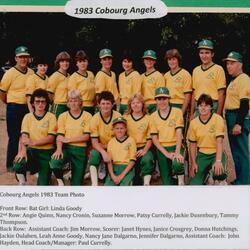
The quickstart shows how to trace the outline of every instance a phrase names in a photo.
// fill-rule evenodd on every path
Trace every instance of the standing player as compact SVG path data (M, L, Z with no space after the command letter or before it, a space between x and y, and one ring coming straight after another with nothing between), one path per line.
M119 76L119 80L118 82L121 101L120 108L120 113L123 114L127 110L128 106L128 101L131 96L136 93L141 93L141 89L142 81L141 75L133 68L133 61L134 63L133 57L131 51L124 51L123 57L122 60L122 66L124 70Z
M59 53L56 57L55 64L55 70L56 70L49 78L47 89L50 99L53 100L52 109L51 107L51 112L55 114L57 118L58 118L60 114L69 109L67 107L68 80L70 75L69 76L68 71L70 64L70 55L66 52L64 51Z
M108 163L108 170L109 174L105 181L105 185L110 186L116 186L114 185L125 186L132 185L133 180L134 176L134 167L136 159L136 144L133 138L127 135L127 130L126 121L122 116L117 118L112 121L113 126L114 136L109 142L107 147L107 151L110 157L110 161Z
M28 67L29 62L30 58L30 54L27 47L21 46L16 48L15 53L15 57L16 65L8 70L4 75L1 81L0 90L0 97L3 102L7 103L6 112L7 131L9 140L8 141L6 164L7 171L12 171L13 165L13 161L18 151L18 145L21 127L22 121L24 116L28 111L25 94L25 84L27 79L29 75L34 74L33 70Z
M50 166L54 173L57 179L59 185L64 185L63 180L63 167L66 162L70 162L71 164L72 172L71 185L81 185L85 171L87 161L86 152L87 142L89 139L89 122L91 119L91 114L83 110L82 109L82 104L81 95L78 90L73 90L68 93L68 101L69 111L65 112L60 115L58 119L57 140L57 148L55 152L51 157Z
M83 103L83 109L94 115L95 107L95 93L94 74L90 71L86 69L88 69L89 59L88 55L82 50L78 50L75 56L75 62L77 67L77 71L75 72L69 77L68 86L69 91L75 89L79 90L81 94L81 96Z
M156 52L152 50L146 50L144 53L143 57L143 61L146 71L142 75L142 94L145 100L149 114L153 113L156 109L156 102L154 98L155 90L159 87L164 87L165 85L165 80L163 76L160 72L155 69L156 60L157 60Z
M225 180L226 176L225 165L226 167L226 158L223 152L224 123L223 118L219 115L212 112L213 103L212 99L209 95L202 94L199 98L197 103L200 115L191 121L188 132L188 138L190 142L190 176L191 178L190 185L203 185L211 169L212 171L212 175L214 180L218 180L220 181Z
M36 57L35 60L35 64L37 69L36 73L29 76L26 82L26 90L27 104L30 112L34 112L33 107L30 101L31 97L31 96L35 90L39 88L47 90L48 78L46 74L48 67L48 65L46 61L43 57Z
M38 173L37 185L49 185L50 175L50 170L49 163L51 156L53 152L53 145L56 133L56 117L51 113L47 111L49 100L48 94L46 90L42 89L36 89L32 95L30 101L34 109L34 113L30 113L26 114L23 120L22 125L20 143L20 147L19 152L15 158L14 166L13 168L15 172L20 185L25 184L26 178L26 172L30 171L32 175Z
M103 91L109 91L113 94L114 98L116 104L119 104L119 95L117 87L116 76L116 74L112 71L111 70L113 58L111 49L101 49L99 53L100 62L102 66L100 71L96 74L95 81L95 86L97 98L97 102L98 102L98 98L100 93Z
M127 131L130 136L135 139L137 148L136 159L137 157L135 168L135 177L133 183L135 185L139 185L142 183L141 178L143 179L143 185L150 185L151 176L154 168L153 161L153 155L151 150L152 142L150 135L150 130L149 125L150 117L146 113L146 107L145 102L141 94L137 93L132 95L128 101L128 111L124 117L127 121Z
M248 142L248 138L250 127L249 105L250 93L250 83L249 76L243 72L243 59L241 54L232 50L224 60L226 63L227 70L229 75L233 77L227 89L226 102L225 100L226 118L227 128L229 141L235 165L236 175L236 179L235 184L243 185L250 184L250 170Z
M175 107L181 109L184 119L184 135L186 134L185 132L187 127L186 123L187 119L187 115L188 107L190 103L192 91L192 81L190 73L186 70L180 67L181 60L181 56L178 50L176 49L171 49L166 52L165 59L167 62L170 69L164 76L165 80L166 86L169 90L170 94L170 103L172 107Z
M112 110L114 102L114 97L112 93L108 91L104 91L99 94L98 102L99 110L93 117L90 122L90 126L91 138L93 148L90 153L90 157L89 161L91 181L93 186L98 186L98 178L97 171L102 160L106 163L110 162L110 157L107 151L107 145L113 135L112 125L112 121L116 118L121 116L119 112Z
M201 94L208 94L212 96L213 102L213 111L220 115L222 115L225 97L225 93L226 83L225 73L222 67L217 64L213 63L214 51L214 46L212 41L204 39L205 40L200 41L198 46L200 61L201 59L202 64L194 69L192 74L193 92L191 104L191 120L195 116L195 112L197 111L197 107L196 103L198 99Z
M180 109L169 106L169 101L170 97L168 89L165 87L161 87L156 89L155 93L155 97L157 105L157 110L150 117L150 128L151 132L152 140L157 149L157 157L159 164L161 178L163 185L173 185L174 183L172 176L177 175L179 185L184 185L184 165L183 167L184 160L183 156L184 154L184 150L181 145L182 145L182 140L183 118L182 113Z

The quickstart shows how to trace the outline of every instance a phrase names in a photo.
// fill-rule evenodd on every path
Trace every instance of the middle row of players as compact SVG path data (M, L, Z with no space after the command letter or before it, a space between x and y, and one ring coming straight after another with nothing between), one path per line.
M108 91L104 91L99 94L98 103L99 111L93 116L82 109L82 102L80 90L71 90L68 94L68 106L69 110L61 114L58 119L51 113L46 111L48 106L49 100L47 91L40 89L35 90L31 97L31 103L35 112L25 115L22 124L19 154L15 157L14 170L20 184L25 182L26 171L30 169L31 173L38 173L38 185L49 185L51 169L57 179L59 185L63 185L63 167L66 162L71 161L72 172L71 185L81 185L87 162L87 148L91 139L93 149L90 151L89 162L92 185L98 185L98 168L102 160L108 164L108 170L109 174L105 181L106 185L130 185L133 181L137 182L141 177L144 185L149 185L154 166L153 162L154 158L152 148L153 143L156 148L156 153L159 164L161 179L164 185L174 184L173 174L177 177L179 184L184 182L184 150L182 146L184 122L181 110L170 105L170 96L167 87L160 87L155 90L154 97L158 110L150 115L146 115L146 104L141 94L137 93L131 96L128 101L128 110L124 116L113 109L115 101L113 94ZM225 179L225 165L222 149L218 152L217 148L222 148L222 140L224 133L224 125L223 118L216 114L212 114L213 101L210 96L202 94L198 100L200 116L192 121L189 130L189 140L198 148L202 155L208 156L213 166L213 175L221 179L223 174ZM196 164L191 168L191 184L203 184L207 174L210 169L206 159L195 153L197 148L193 148L191 155L191 162L201 161L198 168ZM56 150L53 148L56 135ZM206 120L203 124L202 119Z

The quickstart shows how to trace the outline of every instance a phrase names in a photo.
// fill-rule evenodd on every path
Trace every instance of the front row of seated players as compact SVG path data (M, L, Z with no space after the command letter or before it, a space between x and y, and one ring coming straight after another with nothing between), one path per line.
M14 168L19 183L24 184L27 170L38 174L38 185L48 185L52 170L56 177L59 185L64 185L62 170L65 163L70 161L72 169L71 185L81 185L87 163L86 150L90 133L93 148L90 153L89 163L92 185L98 185L97 169L102 160L107 164L109 175L106 179L105 185L130 185L134 181L139 185L141 176L144 185L149 185L153 167L153 155L151 151L152 140L157 149L157 158L159 163L161 178L163 185L170 185L177 184L173 175L177 175L178 185L184 184L184 150L182 146L182 138L183 118L181 110L169 105L170 96L167 87L156 88L155 95L157 110L149 117L145 112L146 108L143 97L138 93L129 98L127 114L123 117L117 112L113 110L114 98L110 92L106 91L101 92L99 96L99 112L92 117L88 112L82 110L82 102L79 91L75 90L70 91L68 95L68 104L69 110L59 116L56 132L56 117L47 111L49 101L47 91L40 89L35 91L30 99L35 111L26 115L23 121L20 142L20 150L15 159ZM200 116L191 121L188 137L190 141L191 164L190 171L191 180L190 184L203 184L209 171L212 170L214 179L225 179L225 157L222 151L222 139L224 131L223 119L219 116L211 113L212 99L207 95L202 95L198 101ZM57 148L55 152L53 146L57 134L56 140ZM197 146L199 150L196 157Z

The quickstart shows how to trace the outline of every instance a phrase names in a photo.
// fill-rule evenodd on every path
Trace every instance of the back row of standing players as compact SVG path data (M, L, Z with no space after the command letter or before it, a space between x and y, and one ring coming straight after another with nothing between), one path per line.
M11 170L18 151L18 143L23 117L28 111L33 112L38 97L31 96L34 90L40 88L46 90L52 103L51 110L57 117L69 108L71 110L63 115L76 120L81 116L72 116L70 100L79 97L75 94L67 96L70 90L78 90L81 96L83 109L94 115L96 107L96 102L101 105L100 94L104 91L110 91L114 98L115 105L122 115L128 107L128 113L134 122L141 121L141 116L135 118L136 113L133 109L131 104L136 98L146 106L149 114L154 113L153 131L141 141L136 140L137 158L145 156L151 146L151 137L158 151L158 158L163 184L173 184L172 175L174 169L179 178L183 173L183 168L178 166L183 163L182 149L178 142L180 137L178 130L186 125L188 109L191 105L190 120L197 114L201 115L191 123L189 140L193 149L199 148L197 155L192 149L190 172L191 177L200 176L193 184L202 184L208 171L212 168L218 178L224 171L225 163L221 149L222 141L218 139L223 136L222 119L223 105L226 111L226 116L230 144L236 168L236 184L249 184L249 158L248 149L250 84L249 78L242 70L242 56L237 52L230 52L225 60L228 72L233 78L227 90L226 100L225 102L226 80L223 68L213 62L214 48L211 40L202 40L198 46L199 54L202 64L194 69L192 76L185 69L181 68L181 55L175 48L167 51L165 57L170 69L164 76L155 69L157 57L153 50L144 51L143 60L146 71L141 76L133 67L133 56L129 53L125 53L122 62L124 72L119 75L118 86L118 92L115 73L111 71L112 63L112 52L108 49L102 49L99 54L102 69L94 76L92 72L87 70L89 58L84 51L78 51L75 56L75 62L78 70L70 76L67 71L70 63L70 55L66 52L62 52L57 55L55 62L56 71L48 78L46 75L47 63L41 59L36 60L37 70L35 74L28 66L30 55L27 48L23 46L16 48L16 65L5 73L1 81L1 99L7 103L7 130L9 138L7 154L7 169ZM108 141L103 142L100 137L108 137L111 132L106 129L99 131L90 128L92 143L94 148L90 155L90 169L92 184L97 185L97 174L96 168L102 157L105 162L125 165L123 171L118 167L121 173L116 175L109 168L111 182L121 184L123 179L134 166L134 158L123 161L115 160L110 161L111 153L105 154L107 147ZM113 110L105 120L100 110L92 119L97 121L91 123L97 125L99 121L97 117L107 125L120 115ZM68 147L68 151L75 153L78 141L74 143L64 142L65 128L61 133L57 131L57 144L67 144L73 148ZM147 167L146 173L141 173L144 178L144 184L149 184L152 171L151 157L145 160ZM28 135L22 142L30 149L42 149L41 145L35 146L29 141L31 131L26 131L22 127L22 135ZM60 184L61 174L60 169L62 164L52 161L51 165ZM203 104L212 110L208 117L202 116L200 107ZM17 164L17 175L26 177L23 171L25 164ZM121 122L114 121L113 128L115 133L115 127L122 124L130 131L129 125L121 119ZM73 175L80 176L78 181L71 183L78 186L82 176L82 171L73 171ZM32 150L33 158L39 158L40 151ZM30 116L39 121L45 117L36 116L36 111ZM57 154L52 159L57 160L62 159L63 155ZM48 183L48 178L42 177L41 185ZM158 101L166 99L169 103L159 104ZM142 101L140 95L131 97L134 93L142 93ZM214 139L206 136L213 132ZM118 182L116 176L124 177ZM184 117L184 122L180 121L180 117ZM146 116L141 108L142 116ZM117 140L120 141L128 137L124 137ZM128 178L127 185L132 181ZM146 125L138 123L139 127ZM24 163L18 158L18 163ZM209 94L205 98L202 94ZM58 122L58 129L62 123ZM81 140L87 141L88 137ZM91 165L91 159L95 161ZM134 137L139 136L135 133ZM112 99L108 98L113 103Z

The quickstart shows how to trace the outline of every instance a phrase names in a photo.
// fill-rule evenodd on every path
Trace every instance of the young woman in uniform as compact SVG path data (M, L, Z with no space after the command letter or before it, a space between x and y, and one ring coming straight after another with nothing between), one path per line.
M223 118L219 115L215 113L212 113L213 103L211 96L206 94L202 94L199 98L197 103L200 115L191 121L188 132L188 137L190 144L190 176L191 178L190 185L203 185L205 182L210 170L212 171L212 176L214 180L218 180L220 181L225 180L226 176L225 168L226 162L226 158L223 152L223 146L224 130L225 130Z
M57 148L55 152L51 157L50 166L54 173L57 179L59 185L64 185L63 180L63 172L62 174L63 167L66 162L70 162L72 170L71 179L71 185L81 185L82 183L87 161L86 153L87 143L89 139L89 123L92 117L90 113L83 110L82 107L82 101L80 93L78 90L73 90L68 93L68 103L69 111L63 113L59 116L57 124L58 127L57 132Z
M49 162L54 149L54 142L56 134L56 118L54 114L47 112L49 103L49 99L47 91L43 89L36 89L32 95L30 101L33 107L34 112L26 114L23 120L22 125L19 151L15 159L13 168L16 174L17 179L21 185L25 184L26 178L26 172L29 171L33 174L38 174L37 185L49 185L50 176L51 170L50 172Z
M135 168L135 177L133 183L135 185L139 185L142 183L145 185L150 185L151 176L154 168L153 161L153 154L151 151L152 142L150 134L149 122L150 118L146 111L146 107L144 99L141 94L137 93L129 97L128 104L128 110L124 116L127 121L127 129L128 135L134 138L136 142L137 150L136 156L137 158Z
M77 67L77 71L75 72L69 77L68 86L69 91L74 89L78 89L80 91L82 100L83 102L83 109L88 112L94 115L95 109L95 93L94 74L90 71L88 70L89 60L89 58L87 54L82 50L78 50L75 56L75 62Z
M68 72L70 64L70 59L71 61L70 55L66 52L64 51L59 53L56 57L55 62L55 70L56 70L49 78L47 89L50 98L53 103L51 108L51 112L55 114L57 118L58 118L61 113L68 110L67 105L68 83L69 76L70 76Z

